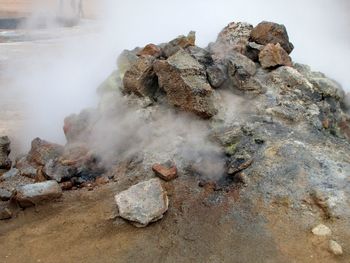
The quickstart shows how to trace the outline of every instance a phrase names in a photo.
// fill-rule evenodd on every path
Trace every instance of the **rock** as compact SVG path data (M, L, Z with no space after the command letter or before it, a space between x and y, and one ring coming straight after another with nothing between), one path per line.
M16 177L16 176L20 175L20 171L18 169L14 168L12 168L12 169L5 173L0 177L0 181L4 181L9 180L12 178Z
M127 190L120 193L115 196L115 200L119 211L119 216L125 219L130 221L138 227L146 227L149 223L157 221L161 219L168 208L168 199L166 191L163 188L159 179L151 179L151 180L139 183L131 187Z
M66 166L56 161L52 160L51 160L46 163L46 164L43 169L43 171L48 179L57 181L58 183L69 180L77 174L77 170L75 167L71 166Z
M0 220L4 220L11 219L12 217L12 213L11 211L8 207L0 205Z
M261 51L264 47L264 45L261 45L254 42L249 42L246 47L246 51L244 55L245 55L253 61L256 62L260 61L259 60L259 55Z
M227 70L225 66L216 64L207 68L207 70L206 70L209 82L213 88L218 88L222 86L227 79Z
M280 66L292 66L292 62L287 52L283 49L279 43L275 44L267 44L264 48L260 53L259 56L259 60L263 68L274 68Z
M286 29L284 25L281 25L276 23L263 21L263 22L259 23L251 32L250 36L250 40L259 44L264 45L270 44L275 44L279 43L285 51L289 54L291 53L294 48L293 44L289 42L289 37Z
M5 169L7 170L11 168L12 163L9 157L10 151L11 153L10 146L10 138L9 140L8 136L1 136L0 139L0 169Z
M182 35L173 40L168 43L163 45L163 49L164 55L167 59L173 55L179 51L179 50L187 48L195 45L196 36L194 31L190 31L187 37Z
M339 256L343 254L343 250L341 246L342 245L339 245L336 241L332 240L330 240L329 243L329 247L330 253L331 251L334 255Z
M20 175L23 176L30 178L35 179L37 175L37 168L33 167L28 161L26 156L23 157L16 161L15 167L20 171Z
M50 180L52 181L40 182L42 183L29 184L18 188L16 194L15 199L21 207L29 207L45 201L53 200L58 198L62 196L62 191L60 185L56 181Z
M231 54L233 52L238 52L244 54L246 50L246 47L248 43L253 26L247 23L237 22L232 22L225 27L219 34L217 38L216 42L210 45L210 52L213 54L214 60L220 60Z
M119 56L117 60L117 63L118 69L120 73L120 76L122 79L126 71L130 69L130 68L138 59L137 55L136 55L138 51L134 51L124 50Z
M153 44L147 44L142 50L137 53L137 56L145 57L146 56L151 56L157 58L161 57L162 53L162 51L157 45Z
M172 163L167 163L163 165L159 164L156 164L152 166L152 169L158 177L166 181L170 181L178 177L177 171L177 167Z
M331 97L336 99L337 100L343 100L345 97L345 93L340 84L333 80L326 77L313 77L315 78L310 78L309 80L317 90L324 97Z
M43 166L50 160L58 158L63 152L63 146L45 141L40 139L41 138L37 138L33 140L31 145L31 149L28 154L27 159L30 162L37 165Z
M320 224L312 229L312 233L317 236L330 236L332 233L330 229L326 226L322 224Z
M4 188L0 188L0 200L3 201L9 201L11 198L12 197L12 193L5 189Z
M203 66L184 50L181 50L166 60L156 61L154 65L154 69L158 77L159 85L166 93L168 103L185 111L194 113L203 118L210 118L215 115L217 111L214 106L213 99L213 90L207 81L206 72Z
M73 187L73 183L70 181L65 181L67 182L63 182L59 184L62 190L64 191L71 190Z
M234 156L229 166L228 172L226 172L230 175L233 175L246 169L253 163L253 159L248 155L247 154L245 155L240 155Z
M210 53L205 49L201 48L197 46L191 46L186 49L192 57L193 57L200 63L205 66L209 66L213 64L213 60Z
M155 60L153 57L147 56L149 57L140 57L125 74L123 79L124 91L128 93L133 93L141 97L150 96L150 97L154 95L158 88L158 84L156 75L153 69L153 64Z

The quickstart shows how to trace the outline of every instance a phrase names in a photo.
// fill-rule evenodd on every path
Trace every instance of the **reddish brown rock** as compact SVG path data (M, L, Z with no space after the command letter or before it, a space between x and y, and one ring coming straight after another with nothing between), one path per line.
M50 160L58 158L63 152L63 146L45 141L40 139L41 138L37 138L33 140L31 145L31 149L28 154L27 159L28 161L32 163L40 166L44 166Z
M281 25L276 23L264 21L260 23L251 31L250 40L257 43L262 45L266 45L270 43L275 44L279 43L288 54L290 54L294 48L293 44L289 42L289 37L286 29L284 25Z
M124 88L125 92L129 93L133 93L140 97L151 96L154 94L158 87L157 78L155 72L154 74L153 65L155 58L150 56L145 57L140 57L130 69L126 71L123 80Z
M158 77L160 87L164 89L169 104L179 108L185 111L194 113L203 118L210 118L217 113L213 100L213 90L208 82L206 72L204 66L202 65L184 50L181 50L166 60L160 60L155 62L154 69Z
M167 166L159 164L156 164L152 166L152 169L158 177L166 181L170 181L178 177L177 171L177 167L174 164L169 167L167 167L168 165Z
M260 63L263 68L274 68L280 66L292 66L292 61L287 52L283 49L279 43L275 44L270 44L266 45L259 55L259 59Z
M158 58L162 55L162 51L157 45L153 44L147 44L142 50L137 53L137 55L142 57L147 56L152 56L156 58Z

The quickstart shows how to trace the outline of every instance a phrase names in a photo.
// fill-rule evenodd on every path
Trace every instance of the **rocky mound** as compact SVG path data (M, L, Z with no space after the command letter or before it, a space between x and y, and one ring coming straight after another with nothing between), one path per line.
M188 177L198 179L198 187L208 187L228 199L231 189L240 189L242 200L254 200L268 206L272 203L302 212L313 211L315 217L326 220L350 217L350 207L348 201L350 190L348 178L350 171L350 122L348 97L338 83L319 72L313 72L308 66L292 62L290 54L294 48L283 25L270 22L263 22L255 27L246 23L231 23L220 32L216 41L203 48L196 46L194 32L159 45L149 44L144 47L124 51L118 59L118 68L98 89L102 101L97 109L84 110L80 114L67 117L64 122L64 130L68 144L61 146L35 139L30 152L16 161L12 170L2 176L4 188L10 192L24 184L49 180L50 186L56 189L53 182L59 183L64 190L80 187L92 187L110 180L122 181L131 176L137 176L139 182L155 175L149 173L153 169L156 175L171 184ZM116 196L121 216L143 226L162 217L168 206L162 187L158 185L143 193L140 185ZM190 132L190 125L201 122L201 133L190 134L197 140L186 141L186 133ZM169 126L168 132L180 130L173 138L163 134L153 137L163 126ZM149 196L162 204L148 215L144 210L155 205ZM22 203L23 190L17 189L12 198ZM156 137L162 147L144 147L146 141L152 140L153 146ZM172 123L159 121L170 112ZM174 143L176 150L162 151ZM178 118L187 119L186 123L177 124ZM140 196L147 199L138 204L136 199ZM5 168L9 163L4 156L2 163ZM133 200L131 192L140 188ZM26 177L29 181L22 182L17 177ZM57 191L50 196L59 197L61 193ZM190 148L200 151L193 154ZM36 197L32 203L42 199ZM8 151L5 142L4 151ZM188 148L181 148L187 144Z

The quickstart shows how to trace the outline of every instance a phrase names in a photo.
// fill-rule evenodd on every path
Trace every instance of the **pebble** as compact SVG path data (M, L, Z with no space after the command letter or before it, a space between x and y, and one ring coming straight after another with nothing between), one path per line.
M343 252L342 248L336 241L332 240L330 240L329 243L329 248L332 253L337 256L339 256L343 254Z
M326 226L322 224L320 224L312 229L312 233L317 236L330 236L332 233L330 229Z

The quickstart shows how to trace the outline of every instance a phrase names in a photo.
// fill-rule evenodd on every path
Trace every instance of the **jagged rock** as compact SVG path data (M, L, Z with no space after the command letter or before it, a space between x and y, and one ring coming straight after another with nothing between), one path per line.
M0 204L0 220L4 220L11 219L12 217L12 213L9 207L8 203L3 203L5 204Z
M169 162L171 163L165 163L164 165L158 164L156 164L152 166L152 169L156 175L157 176L162 179L166 181L170 181L178 177L177 170L177 168L173 163Z
M259 60L263 68L274 68L280 66L292 66L292 62L287 52L283 49L279 43L275 44L267 44L260 53L259 56Z
M130 221L138 227L146 227L149 223L157 221L161 219L168 208L168 203L169 203L166 191L163 188L159 179L151 179L151 180L139 183L120 193L115 196L115 200L119 211L119 216L129 221Z
M324 97L332 97L338 100L343 100L345 96L345 92L337 82L331 79L324 77L325 78L320 78L314 77L316 78L311 78L310 81L320 94Z
M339 245L336 241L332 240L330 240L329 243L329 247L330 253L331 251L334 255L338 256L343 255L343 250L341 246L342 245Z
M203 118L209 118L213 116L217 113L213 103L213 90L207 81L206 72L203 66L184 50L181 50L166 60L155 61L154 69L158 77L160 87L164 89L169 104L181 108L182 110L194 113Z
M63 130L68 143L79 142L85 142L90 134L90 125L96 122L99 118L99 114L96 110L92 109L87 109L82 111L78 114L73 114L69 116L64 119L64 125Z
M20 175L23 176L30 178L35 179L37 174L37 168L30 164L30 162L28 161L26 156L23 157L16 161L15 168L16 168L20 171Z
M238 155L234 156L229 166L228 172L226 172L230 175L233 175L246 169L253 163L253 159L247 154L243 155Z
M171 57L173 55L179 51L179 50L187 48L193 46L195 46L196 36L194 31L190 31L187 37L182 35L176 38L168 43L164 44L162 48L164 53L164 56L167 58Z
M3 201L7 201L11 199L12 195L12 193L7 190L3 188L0 188L0 200Z
M147 56L151 56L157 58L161 57L162 53L162 51L157 45L153 44L147 44L142 50L137 53L137 55L142 57Z
M251 31L250 40L257 43L262 45L266 45L270 43L275 44L279 43L285 51L289 54L291 53L294 48L293 44L289 42L289 37L286 29L284 25L281 25L276 23L264 21L260 23Z
M21 207L29 207L45 201L53 200L61 197L62 193L61 188L57 182L52 180L53 181L40 182L42 183L29 184L18 188L16 194L15 199Z
M218 64L208 67L206 71L208 76L208 79L210 83L213 88L218 88L222 86L223 84L227 79L227 70L225 66L223 65Z
M0 169L10 169L12 164L12 163L9 157L10 151L11 153L10 146L10 138L9 140L8 136L1 136L0 139Z
M190 46L186 49L190 54L190 55L194 57L197 61L205 66L209 66L213 64L213 60L210 53L205 49L201 48L197 46Z
M59 183L70 179L76 175L77 171L76 167L70 166L66 166L56 161L52 160L51 160L46 163L46 164L43 169L43 171L48 179L57 181Z
M130 69L126 71L123 79L123 83L125 92L129 93L133 93L140 97L151 96L157 91L158 87L157 77L153 69L153 64L155 60L153 57L147 56L149 57L141 57L132 65Z
M132 65L138 60L137 53L139 51L135 50L133 51L125 50L118 56L117 63L118 69L120 73L121 78L123 78L124 75L127 70L129 70Z
M312 229L312 233L317 236L330 236L332 233L330 229L326 226L322 224L320 224Z
M58 158L63 152L63 146L45 141L40 139L41 138L37 138L32 141L31 145L31 149L28 154L27 159L28 161L32 163L40 166L44 166L50 160Z
M224 58L228 55L233 52L238 52L244 54L246 51L246 47L248 43L253 26L247 23L237 22L232 22L221 31L218 36L216 42L210 45L210 52L213 54L214 60L220 60Z
M246 47L246 50L245 55L253 61L256 62L260 61L259 60L259 55L261 51L264 47L264 45L261 45L254 42L249 42Z

